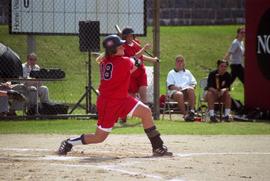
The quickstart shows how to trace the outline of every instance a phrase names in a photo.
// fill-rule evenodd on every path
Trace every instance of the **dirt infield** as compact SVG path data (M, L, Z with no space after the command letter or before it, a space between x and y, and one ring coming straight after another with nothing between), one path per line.
M69 137L71 135L0 135L0 180L33 180L37 181L46 180L74 180L78 181L85 180L105 180L116 181L123 180L127 181L136 180L144 181L153 180L188 181L192 180L205 181L216 180L214 181L253 180L270 180L270 136L177 136L163 136L165 142L169 149L174 152L174 157L159 158L151 157L151 151L149 142L145 135L111 135L104 143L96 145L76 146L68 156L58 156L55 153L62 139Z

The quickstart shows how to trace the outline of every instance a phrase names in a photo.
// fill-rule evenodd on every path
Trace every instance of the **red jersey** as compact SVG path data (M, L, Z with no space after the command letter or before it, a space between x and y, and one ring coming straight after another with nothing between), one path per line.
M141 48L140 43L136 41L138 44L134 43L133 42L132 46L126 43L122 46L126 49L124 49L125 56L131 57L135 55L135 54L141 50ZM142 57L138 57L141 59L142 59Z
M131 57L135 55L135 54L141 50L141 47L138 41L134 40L135 41L139 44L134 43L131 45L133 46L131 46L126 43L122 46L126 49L124 49L125 56ZM138 58L142 61L142 62L141 66L134 72L132 74L133 77L139 77L140 75L145 73L145 67L143 62L143 58L142 56Z
M116 99L126 98L128 95L128 91L130 79L130 72L134 65L131 61L129 57L118 56L115 56L111 57L106 57L102 63L100 65L100 83L99 90L100 94L103 98Z

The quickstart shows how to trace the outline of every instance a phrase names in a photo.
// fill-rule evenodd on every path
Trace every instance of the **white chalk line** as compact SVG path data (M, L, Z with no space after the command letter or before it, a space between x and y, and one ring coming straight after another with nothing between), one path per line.
M31 148L12 148L6 147L8 148L0 148L0 151L8 151L23 152L55 152L58 150L54 149L56 150L51 149L47 149ZM100 152L104 153L112 153L112 151L109 151L104 150L100 151L97 152L102 153ZM134 152L135 151L131 152L125 151L126 154L131 155L135 155ZM138 154L141 155L146 155L147 153L144 154L140 153Z
M52 151L54 150L46 149L32 148L0 148L1 151L9 151L24 152L32 151L37 152L45 152Z
M79 164L54 164L52 165L61 166L74 167L95 168L102 169L107 171L111 171L126 174L132 176L138 176L150 178L157 180L167 180L162 177L157 175L151 174L146 174L138 172L130 171L119 168L120 164L116 165L88 165L90 164L85 165ZM168 180L169 181L184 181L184 180L176 178ZM132 165L130 161L129 164L130 165Z
M200 153L179 153L173 154L176 156L181 157L185 157L202 156L209 156L216 155L214 156L223 155L270 155L270 152L219 152L215 153L207 152L204 152Z
M74 167L95 168L102 169L107 171L111 171L119 173L126 174L132 176L138 176L145 177L157 180L167 180L162 177L158 175L141 173L139 172L128 171L128 170L120 168L121 167L131 166L135 164L144 164L144 163L137 161L133 161L129 160L128 162L120 163L114 163L114 165L97 165L81 164L77 164L57 163L51 163L51 165ZM17 160L34 161L42 160L53 161L69 161L88 159L92 157L88 157L68 156L48 155L46 155L42 157L19 157L13 158ZM41 152L56 151L54 150L46 149L26 148L0 148L0 151L7 151L26 152L30 152L28 151L37 152ZM175 178L168 180L171 181L184 181L184 180L176 178ZM5 159L8 157L1 157L0 155L0 159ZM13 159L12 156L8 159ZM156 158L149 158L151 159L155 159L156 161Z
M100 169L111 172L115 172L132 176L138 176L150 178L157 180L167 180L162 177L157 175L151 174L147 174L139 172L129 171L125 169L120 168L120 167L124 167L131 166L135 164L144 164L143 162L133 161L129 161L125 163L114 163L114 165L99 165L81 164L77 164L57 163L50 163L50 165L59 166L73 167L86 168L95 168ZM73 160L71 161L77 160L81 160L85 158L88 158L89 160L89 157L82 157L64 156L60 156L48 155L50 156L40 157L30 157L32 158L27 157L17 158L19 157L14 158L14 160L31 161L47 160L50 161L66 161ZM184 180L178 179L173 179L169 181L182 181ZM0 159L6 159L6 157L0 157Z
M197 152L199 153L193 152L195 153L174 153L174 156L181 157L187 157L200 156L204 156L221 155L270 155L270 152ZM31 151L36 152L54 152L57 150L49 149L30 148L0 148L0 151L7 151L26 152ZM88 158L90 157L77 157L65 156L67 160L77 159L81 159ZM52 156L45 159L51 160L49 159L57 160L58 158L62 160L64 160L64 158L59 158L59 156ZM150 157L145 159L156 159L154 160L161 158L169 158L167 157ZM99 153L107 152L108 151L103 151ZM129 157L125 157L123 158L127 158Z
M118 164L116 163L113 165L103 165L75 164L55 163L52 165L60 165L70 167L88 167L102 169L107 171L111 171L129 175L132 176L140 176L154 179L159 180L166 180L166 179L158 175L141 173L139 172L132 172L125 169L119 168L124 166L131 165L142 162L138 162L129 160L128 162ZM203 156L224 155L270 155L270 152L203 152L199 153L174 153L174 157L192 157ZM24 160L31 160L35 161L39 160L58 161L80 160L92 158L90 157L66 156L50 155L46 155L42 157L24 158L26 157L20 158L16 157L15 159ZM48 149L28 148L0 148L0 150L5 151L28 152L26 151L41 152L56 151L54 150ZM152 160L156 160L162 158L163 158L167 159L171 157L152 157L148 158L144 158L142 159ZM183 179L179 178L180 177L169 180L170 181L183 181ZM0 159L4 159L8 157L0 157ZM126 157L122 159L125 159L129 157Z

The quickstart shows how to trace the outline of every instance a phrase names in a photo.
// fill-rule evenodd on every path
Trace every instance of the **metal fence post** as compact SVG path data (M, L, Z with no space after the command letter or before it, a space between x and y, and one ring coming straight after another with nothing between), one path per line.
M155 0L153 6L153 46L154 56L159 57L160 55L160 21L159 23L160 15L160 0ZM160 89L159 79L160 72L160 68L159 64L155 64L154 69L154 119L157 120L159 119L160 115L160 107L159 103Z

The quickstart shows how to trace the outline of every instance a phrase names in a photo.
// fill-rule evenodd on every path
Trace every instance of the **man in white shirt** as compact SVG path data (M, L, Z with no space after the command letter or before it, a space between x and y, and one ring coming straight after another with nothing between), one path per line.
M185 60L183 56L182 55L178 55L175 60L175 68L171 70L168 74L167 79L167 84L168 94L170 98L177 102L178 102L178 106L180 111L184 116L185 121L194 121L195 111L194 112L195 102L195 94L194 89L197 84L196 80L192 74L189 70L185 69ZM184 102L187 101L190 109L189 113L186 112L185 106Z
M28 91L28 95L30 107L37 106L36 104L37 102L37 96L40 100L40 103L49 103L49 91L47 86L42 85L42 83L37 81L25 82L24 86L25 85ZM40 70L40 68L38 64L37 63L37 55L34 53L30 53L27 57L27 62L22 64L23 70L23 77L26 78L30 78L30 72L33 70ZM37 92L38 93L38 97L37 94Z
M32 115L36 114L38 98L40 99L40 103L50 103L49 98L49 91L47 86L42 85L42 82L32 80L34 81L27 81L22 84L18 85L12 89L19 91L24 94L28 99L27 109L27 113L28 115ZM30 76L30 72L33 70L40 70L39 64L38 66L37 63L37 56L35 53L31 53L27 55L27 60L26 62L22 64L23 70L23 78L31 79ZM22 106L19 104L14 104L10 106L13 110L17 110Z

